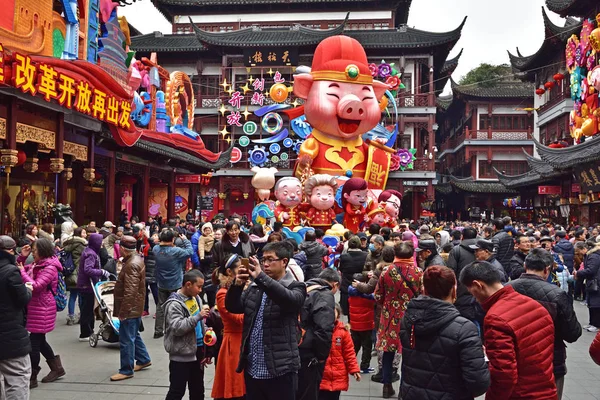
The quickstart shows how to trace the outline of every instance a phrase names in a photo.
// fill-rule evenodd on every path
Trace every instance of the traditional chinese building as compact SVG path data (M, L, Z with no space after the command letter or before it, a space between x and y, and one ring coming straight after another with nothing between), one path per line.
M163 65L170 70L182 70L191 76L196 92L195 127L208 148L216 152L235 146L232 163L214 173L210 186L220 193L214 211L249 215L254 205L254 191L250 183L252 165L275 166L279 171L278 176L291 175L296 156L297 143L294 138L276 145L269 144L263 125L257 132L252 113L264 105L272 104L273 93L268 90L278 83L290 85L297 66L310 66L314 50L319 42L328 36L342 34L355 38L364 46L369 60L377 65L385 63L400 72L405 89L400 89L388 107L389 117L383 121L391 132L397 124L398 135L391 147L408 149L416 148L414 168L391 173L386 187L404 191L403 216L417 218L425 206L430 209L434 196L432 182L435 178L433 154L436 111L436 97L457 65L459 56L448 60L449 54L459 38L464 21L453 31L440 33L420 30L406 26L411 1L368 1L359 3L347 0L329 0L321 2L268 2L253 0L216 2L212 1L154 0L154 4L173 25L173 34L154 33L132 38L132 47L140 57L155 52ZM302 104L290 94L283 103L296 107ZM273 129L280 122L274 116L265 130ZM282 127L288 127L290 116L282 114ZM237 105L239 98L234 98L236 92L245 98ZM396 119L393 105L394 101L399 112ZM229 114L227 107L240 110Z
M598 56L591 54L589 44L584 46L582 61L575 61L580 37L586 36L599 25L593 20L600 11L599 3L591 0L547 0L546 5L549 10L565 18L563 26L551 23L546 10L542 7L542 17L544 21L545 37L538 51L528 56L522 55L517 49L515 54L509 52L510 62L515 73L524 81L534 83L536 90L534 108L535 157L528 157L529 171L523 174L499 173L499 178L505 187L517 190L522 197L530 198L535 210L535 220L541 221L551 219L563 222L570 220L586 224L600 221L600 211L596 194L600 189L595 178L600 175L594 167L600 157L600 147L596 136L584 137L579 145L574 138L578 123L575 117L581 121L581 105L589 100L593 108L598 94L582 95L581 83L587 72L597 65ZM572 47L571 52L565 50Z
M505 188L499 181L495 170L513 174L525 173L529 169L527 158L533 154L533 84L513 80L509 79L488 83L486 87L477 84L461 86L451 81L452 95L440 97L438 101L438 122L437 139L440 180L437 186L436 206L441 219L463 219L472 218L479 219L481 214L501 216L504 200L515 194L514 190Z
M25 222L45 223L54 221L51 208L54 203L71 204L76 223L82 224L94 220L100 225L105 220L117 221L122 208L145 220L154 205L163 210L163 216L187 212L187 202L178 197L176 176L192 174L199 177L229 161L229 153L214 153L205 149L201 141L136 127L135 121L134 89L130 85L128 64L129 26L124 18L117 18L116 3L104 0L52 1L5 0L0 18L0 156L1 186L0 207L4 212L0 225L0 231L20 235ZM177 82L150 60L144 61L161 72L154 82L159 89L167 90L167 83L178 88ZM195 195L195 186L183 188Z

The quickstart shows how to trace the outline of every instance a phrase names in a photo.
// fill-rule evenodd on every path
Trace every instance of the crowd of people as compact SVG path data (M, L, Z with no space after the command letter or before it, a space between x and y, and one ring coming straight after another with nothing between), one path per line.
M191 400L204 399L204 369L215 368L212 399L272 399L323 400L336 399L349 388L351 375L357 382L365 375L382 384L382 398L396 396L395 382L399 381L398 399L473 399L485 393L487 399L561 399L566 372L566 343L576 342L584 331L599 332L590 349L591 357L600 365L600 235L597 227L515 224L510 218L494 219L490 223L403 221L394 229L373 224L361 232L347 232L331 241L320 228L307 231L301 244L286 236L279 221L270 226L252 225L237 217L206 222L175 218L143 221L125 216L117 225L108 220L98 229L93 221L81 227L66 221L54 231L54 225L28 225L22 238L0 237L0 369L7 399L26 399L39 382L42 355L50 369L40 382L54 382L68 372L48 340L57 323L57 312L66 307L66 325L79 326L78 341L93 341L96 317L94 287L101 280L115 280L113 316L117 323L121 367L110 379L120 382L153 365L141 335L144 316L150 318L150 293L156 307L153 339L163 340L169 359L169 400L182 399L187 391ZM589 308L589 323L582 328L572 305L577 300Z

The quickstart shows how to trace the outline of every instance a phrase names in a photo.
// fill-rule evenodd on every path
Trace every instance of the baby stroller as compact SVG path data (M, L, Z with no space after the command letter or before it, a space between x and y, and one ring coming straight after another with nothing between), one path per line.
M118 336L120 322L118 318L113 317L114 297L114 293L115 281L101 281L94 284L92 283L93 291L98 304L98 306L94 309L95 319L101 321L101 322L96 332L91 334L89 340L89 345L92 347L96 347L100 338L109 343L115 343L119 341L119 334Z

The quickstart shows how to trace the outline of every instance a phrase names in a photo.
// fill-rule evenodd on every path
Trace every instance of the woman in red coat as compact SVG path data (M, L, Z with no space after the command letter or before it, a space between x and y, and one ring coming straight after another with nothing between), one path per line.
M218 273L220 284L220 288L216 296L217 309L219 310L223 325L223 335L217 363L211 397L215 399L240 399L244 397L246 392L245 389L244 374L235 372L239 362L243 325L243 315L239 314L232 314L228 312L225 306L225 298L228 289L235 278L237 271L241 264L241 260L239 256L235 254L229 257L224 265L219 267Z
M595 337L589 349L589 352L592 359L596 364L600 365L600 332L598 332Z
M336 318L332 338L332 344L329 356L326 362L322 380L320 386L319 400L339 400L341 391L347 391L349 387L349 374L353 375L357 381L360 381L360 371L354 350L354 345L350 333L347 328L339 318L341 311L339 304L335 304L335 310Z

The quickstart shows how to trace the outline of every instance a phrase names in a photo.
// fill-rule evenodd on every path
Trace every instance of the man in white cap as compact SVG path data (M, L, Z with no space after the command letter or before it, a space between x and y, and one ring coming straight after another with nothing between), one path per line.
M15 253L16 243L11 237L3 235L0 238L0 376L3 377L6 400L29 399L30 379L36 381L38 370L33 377L29 354L32 350L28 333L25 327L24 309L32 297L32 286L23 284L20 272L16 265Z
M100 235L101 233L104 239L113 233L113 230L116 226L110 221L105 221L103 225L100 230Z

